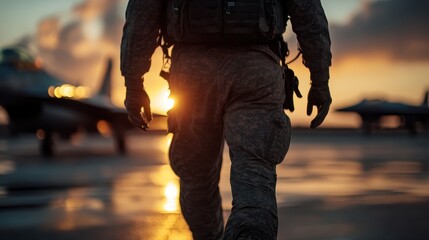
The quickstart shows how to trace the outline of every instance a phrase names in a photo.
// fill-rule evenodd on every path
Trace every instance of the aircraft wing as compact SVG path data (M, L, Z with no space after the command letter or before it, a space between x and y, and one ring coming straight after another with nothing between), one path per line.
M42 101L51 105L56 105L62 108L66 108L78 112L83 115L89 115L90 117L102 120L105 120L115 125L120 125L122 129L132 129L134 128L131 124L128 119L128 114L125 108L120 108L115 106L107 99L94 98L82 99L60 98L53 98L50 97L41 99ZM164 115L154 114L153 113L154 117L160 117Z
M104 120L116 127L120 127L122 130L135 128L129 123L127 112L125 108L120 108L113 105L108 99L98 98L77 99L71 98L59 98L51 97L46 94L36 94L21 92L9 93L10 97L7 97L8 101L13 102L14 105L9 106L16 111L27 111L31 112L33 108L40 108L64 110L74 115L79 120L80 118L83 122L87 122L88 118L92 122L100 120ZM154 117L158 117L163 116L158 114L154 114ZM55 119L51 119L51 121L55 121Z
M373 101L365 100L357 104L350 106L337 109L337 111L344 112L355 112L361 114L365 114L388 115L407 115L411 114L420 115L429 115L429 109L422 107L418 106L414 106L400 103L394 103L382 101L377 101L379 100Z

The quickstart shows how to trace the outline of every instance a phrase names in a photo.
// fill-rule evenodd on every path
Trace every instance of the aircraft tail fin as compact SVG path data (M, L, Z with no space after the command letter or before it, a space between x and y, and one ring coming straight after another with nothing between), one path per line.
M423 101L421 106L428 108L429 108L429 90L425 92Z
M110 99L111 97L111 89L112 75L113 65L113 61L110 57L106 63L106 67L104 75L102 81L101 86L97 94L97 95L107 97Z

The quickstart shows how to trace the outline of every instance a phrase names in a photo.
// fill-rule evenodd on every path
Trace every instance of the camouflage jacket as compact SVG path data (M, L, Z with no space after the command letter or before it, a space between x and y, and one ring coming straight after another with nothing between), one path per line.
M161 25L161 20L164 12L162 0L129 0L126 12L126 20L123 32L121 47L121 69L122 75L128 79L125 83L127 87L134 88L139 88L142 84L140 78L149 70L151 62L152 55L157 47L157 39L160 33ZM299 44L303 54L303 63L312 71L328 71L331 61L331 56L330 47L331 43L328 28L328 22L321 4L319 0L284 0L286 4L292 25L292 29L296 33Z

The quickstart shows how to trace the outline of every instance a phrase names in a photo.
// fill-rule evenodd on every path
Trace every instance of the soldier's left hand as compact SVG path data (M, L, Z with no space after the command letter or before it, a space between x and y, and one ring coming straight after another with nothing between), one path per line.
M316 116L311 122L310 127L313 129L318 127L323 122L329 111L332 100L331 96L328 82L329 78L329 72L324 72L320 73L311 73L312 84L310 90L308 94L307 115L310 116L313 110L313 106L316 106L318 111Z

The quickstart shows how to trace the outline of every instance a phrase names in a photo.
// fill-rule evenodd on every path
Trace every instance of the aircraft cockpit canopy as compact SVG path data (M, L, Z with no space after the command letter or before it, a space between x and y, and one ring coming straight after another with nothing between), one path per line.
M42 61L38 58L33 58L26 50L19 48L7 48L0 51L0 64L4 64L11 65L17 69L17 70L30 71L37 71L41 70L42 66Z

